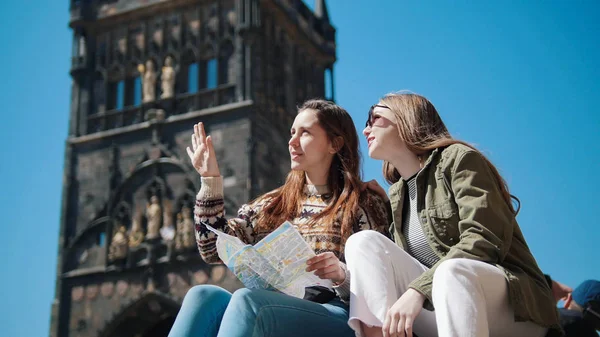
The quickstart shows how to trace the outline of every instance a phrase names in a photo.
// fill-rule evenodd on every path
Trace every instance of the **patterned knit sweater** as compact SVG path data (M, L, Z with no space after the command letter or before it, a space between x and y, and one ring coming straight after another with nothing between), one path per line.
M333 252L344 263L344 257L343 253L345 244L349 236L356 230L374 230L380 232L389 237L388 228L391 221L391 215L388 206L378 195L368 189L361 193L355 223L351 232L342 237L339 222L327 227L317 224L309 224L310 218L324 210L330 201L323 197L328 191L326 186L306 185L304 191L305 197L300 215L294 219L288 219L296 228L316 254L327 252ZM207 224L228 234L233 235L248 244L255 244L271 232L255 230L257 215L268 200L264 198L260 198L253 203L244 205L239 209L237 218L225 219L222 177L202 177L201 182L201 188L197 196L194 214L197 244L202 258L208 263L220 263L216 248L216 235L206 228Z

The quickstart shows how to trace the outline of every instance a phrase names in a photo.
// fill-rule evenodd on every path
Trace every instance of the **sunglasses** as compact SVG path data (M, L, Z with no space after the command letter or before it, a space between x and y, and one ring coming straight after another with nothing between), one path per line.
M387 106L379 104L375 104L371 106L368 113L368 118L366 122L365 127L372 127L374 122L372 114L373 114L374 108L378 107L381 108L390 109Z

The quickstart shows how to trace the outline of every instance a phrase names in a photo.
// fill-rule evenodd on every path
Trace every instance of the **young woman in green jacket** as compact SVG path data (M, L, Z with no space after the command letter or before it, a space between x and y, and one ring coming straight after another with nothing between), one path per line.
M414 331L419 337L442 336L463 337L478 336L523 336L538 337L561 334L553 296L520 230L507 186L495 167L478 151L466 143L453 139L433 105L424 97L410 93L388 94L371 108L363 134L367 137L370 158L384 160L384 176L391 185L389 194L394 220L391 227L395 243L378 233L371 231L356 233L348 240L345 251L351 290L349 324L360 336L412 336Z

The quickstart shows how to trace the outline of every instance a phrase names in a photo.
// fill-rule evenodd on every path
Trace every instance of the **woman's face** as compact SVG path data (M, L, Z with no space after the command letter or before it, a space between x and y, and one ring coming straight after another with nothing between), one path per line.
M407 147L400 137L396 122L396 118L393 112L382 103L378 103L371 108L367 122L363 133L367 139L369 156L374 159L389 161L396 151L403 149Z
M316 111L312 109L306 109L298 113L291 128L291 137L288 144L291 158L291 169L304 171L327 172L331 164L335 151L327 136L326 132L319 123L317 118Z

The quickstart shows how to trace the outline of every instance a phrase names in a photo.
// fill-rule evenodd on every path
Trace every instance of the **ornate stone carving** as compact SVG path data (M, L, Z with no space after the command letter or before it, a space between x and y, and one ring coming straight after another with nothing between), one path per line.
M182 242L183 248L187 249L192 248L196 246L194 222L192 216L192 210L188 207L184 206L182 209L182 213L183 221L182 225L183 229L182 234Z
M193 279L196 285L197 284L205 284L209 279L209 277L205 271L201 270L199 270L193 274Z
M121 297L125 296L129 287L129 285L126 281L122 280L121 280L119 281L118 281L116 286L117 290L117 294Z
M181 213L179 213L178 212L176 221L177 229L175 240L175 249L178 250L182 250L183 248L183 235L184 229L183 218Z
M211 271L211 277L215 282L219 282L223 280L225 278L227 269L226 268L225 266L220 265L218 266L214 266Z
M158 197L154 195L151 197L151 201L147 206L146 214L147 222L147 230L146 239L154 239L159 237L159 233L161 225L162 212Z
M172 98L174 95L174 89L176 76L176 72L173 66L173 59L171 56L167 56L165 60L165 65L162 69L161 78L161 87L162 91L161 98L165 99L166 98Z
M113 295L114 289L114 284L111 282L105 282L101 285L101 289L100 290L103 297L110 297Z
M144 238L144 233L141 224L141 214L137 211L132 220L132 226L129 237L129 247L134 248L138 246L143 242Z
M109 249L109 253L108 255L109 261L123 260L127 257L128 247L128 239L125 227L120 225L119 225L113 236Z
M98 285L94 284L90 285L88 285L85 290L86 298L89 300L94 300L96 297L99 291L99 289Z
M71 297L74 302L79 302L83 298L84 292L84 287L82 286L75 286L77 287L73 287L71 293Z
M163 225L160 230L160 234L163 239L164 240L169 242L174 240L176 232L172 222L172 218L171 205L167 202L165 205L163 215Z
M138 65L138 70L142 76L142 91L143 95L142 99L144 103L150 102L155 100L156 96L156 82L157 76L156 72L154 68L154 64L151 60L147 60L145 65Z

